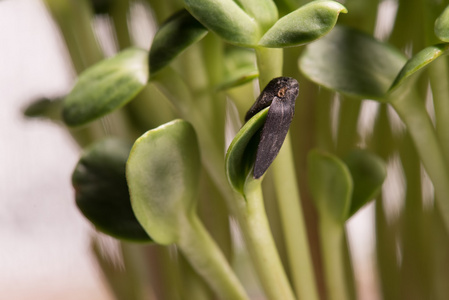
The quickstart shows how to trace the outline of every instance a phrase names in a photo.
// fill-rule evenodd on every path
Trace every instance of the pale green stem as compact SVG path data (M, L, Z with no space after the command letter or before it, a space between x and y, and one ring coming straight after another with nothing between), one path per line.
M438 63L431 64L429 67L429 73L435 110L436 126L437 135L442 146L443 152L449 154L449 100L449 86L447 80L449 77L449 68L448 64L449 60L445 57L441 57Z
M376 261L377 271L379 274L379 279L380 291L382 295L382 299L389 300L393 300L400 299L399 294L399 290L401 279L399 269L399 265L397 253L397 241L399 222L395 219L390 225L387 219L383 203L384 199L380 195L375 202L375 211L376 217L375 221L376 225L375 231L376 235L376 255L377 253Z
M87 0L82 0L74 2L67 0L45 0L47 6L52 14L60 29L66 42L67 48L70 53L75 68L78 74L85 69L95 63L103 59L103 55L95 37L92 27L91 21L92 14Z
M352 99L349 97L342 97L340 104L339 120L337 136L337 144L336 149L338 154L345 155L349 150L354 148L357 141L357 124L359 117L360 110L362 102L358 99Z
M144 255L145 254L144 249L141 245L131 244L125 242L121 242L121 248L125 267L126 271L126 276L127 286L129 287L128 291L131 293L130 298L137 300L145 300L154 299L152 290L150 285L148 284L149 280L149 273L147 269L147 262Z
M272 167L275 186L281 217L282 225L286 242L287 252L295 289L297 296L301 299L318 299L318 294L308 240L306 227L302 209L299 190L297 186L297 181L292 150L290 133L288 134L281 150L274 162ZM259 81L261 91L272 78L282 76L282 66L283 56L282 49L276 49L258 48L256 50L257 62L260 74Z
M261 186L261 182L256 180L252 180L245 184L244 195L245 199L240 201L241 206L237 210L237 214L240 226L244 235L246 243L258 276L268 299L273 300L294 300L295 298L284 270L271 233L270 228L265 211Z
M180 270L180 277L179 279L182 286L182 293L183 299L208 300L213 299L213 294L202 277L200 277L183 255L179 253L177 262Z
M411 94L389 101L407 127L422 162L434 186L437 204L438 208L442 215L447 230L449 230L449 175L445 158L441 149L434 129L431 121L427 113L423 102L413 94Z
M332 104L334 93L324 89L321 89L318 93L316 103L316 132L317 130L316 139L316 143L318 147L329 152L333 152L335 147L333 141L331 127L332 127L331 120Z
M259 72L259 84L261 92L267 84L274 78L277 77L282 76L283 60L283 49L273 48L264 48L260 47L255 49L256 53L257 64Z
M207 281L212 288L222 299L245 300L249 300L244 289L238 280L223 254L218 247L196 215L191 215L186 221L180 234L180 239L177 244L180 249L196 271Z
M128 19L130 0L121 0L119 1L113 1L112 6L110 12L111 17L114 24L119 49L124 49L130 47L132 44L129 32L128 23Z
M346 275L345 271L344 254L344 226L332 221L332 218L325 216L320 216L319 225L320 239L323 261L326 285L327 296L329 300L336 300L349 299L349 295L347 291Z
M105 58L98 44L91 24L92 18L92 14L89 3L85 0L75 2L67 0L45 0L47 6L57 24L60 29L67 46L75 71L79 74L92 65ZM87 127L80 129L75 129L70 131L78 143L83 147L86 142L91 142L112 133L116 135L122 136L130 132L134 134L131 130L128 120L124 119L123 113L118 111L106 117L92 123ZM113 127L107 126L114 123Z
M293 155L290 135L289 133L277 158L272 165L273 175L279 203L279 207L289 262L290 269L292 274L295 291L299 299L307 299L312 300L319 299L312 260L309 245L306 227L300 200L298 187L296 181L296 175L294 165L290 159Z
M147 257L149 262L147 266L146 266L151 275L148 284L153 287L157 299L182 300L181 293L182 295L182 289L181 276L178 263L176 259L180 254L175 250L177 250L175 245L169 246L153 245L146 248Z

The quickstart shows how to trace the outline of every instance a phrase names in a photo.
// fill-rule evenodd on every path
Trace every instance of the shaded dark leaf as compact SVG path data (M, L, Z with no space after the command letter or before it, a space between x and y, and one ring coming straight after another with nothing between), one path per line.
M90 221L100 230L112 236L122 239L140 241L151 241L150 237L146 233L137 220L132 210L125 173L126 162L131 148L131 144L118 139L107 139L94 144L84 152L75 169L72 176L72 183L75 189L76 197L76 203L78 207L84 215Z

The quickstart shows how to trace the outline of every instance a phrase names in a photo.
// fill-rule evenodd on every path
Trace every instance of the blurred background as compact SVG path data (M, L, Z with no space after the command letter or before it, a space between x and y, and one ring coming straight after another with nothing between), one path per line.
M0 208L0 295L9 299L110 299L107 289L102 283L100 273L96 270L94 258L91 254L89 237L93 230L78 211L75 205L70 179L79 154L78 148L62 128L49 121L25 118L22 114L23 109L33 100L43 96L49 97L64 94L71 88L76 77L67 61L67 55L44 5L38 0L0 1Z
M2 106L0 110L0 295L9 299L111 299L91 252L90 237L94 232L91 226L78 211L75 205L70 177L79 155L79 149L62 128L52 122L35 119L26 119L23 115L23 109L34 100L43 97L56 97L67 93L74 84L75 74L68 60L68 54L43 4L38 0L0 0L0 99ZM372 207L368 207L350 221L351 245L355 260L356 278L366 291L369 299L376 299L375 293L370 293L375 285L371 263L373 244ZM108 49L107 41L103 42L103 49L111 54L115 49ZM140 44L148 47L150 36L146 32L146 39Z

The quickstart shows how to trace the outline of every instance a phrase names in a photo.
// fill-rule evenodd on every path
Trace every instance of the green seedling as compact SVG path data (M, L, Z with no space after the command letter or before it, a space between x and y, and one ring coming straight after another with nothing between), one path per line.
M423 102L417 98L414 84L418 76L424 68L447 52L449 45L443 44L427 47L408 60L394 48L373 38L359 32L345 28L337 28L332 33L319 41L310 45L300 59L299 64L301 71L313 81L331 89L362 99L367 98L390 104L396 111L407 127L417 149L421 159L434 185L439 208L442 212L447 228L449 228L449 201L449 174L439 141L437 139L434 129Z
M264 89L254 104L247 113L245 119L247 121L256 113L268 106L270 106L265 123L260 135L260 140L258 144L253 176L256 179L260 178L266 171L278 154L285 139L294 115L295 102L299 91L299 85L296 79L285 77L273 78Z
M376 156L365 150L354 150L347 155L344 161L329 153L318 150L312 150L308 156L308 179L310 190L319 214L319 229L326 277L327 291L330 299L347 299L349 294L349 285L346 281L344 260L345 246L345 221L363 206L378 195L383 182L386 176L386 168L384 163Z
M349 299L348 283L345 275L344 254L345 245L344 232L344 224L348 216L351 203L351 198L353 190L353 182L349 170L345 164L336 157L328 153L317 150L313 150L308 154L307 165L309 186L319 217L318 223L319 231L326 283L327 294L329 299L335 300L342 299Z
M188 122L181 120L176 120L149 131L142 136L135 142L127 163L126 172L130 193L133 211L147 233L151 235L155 242L164 245L176 244L184 254L198 273L202 275L216 293L225 299L248 299L244 290L221 252L206 230L196 214L200 168L200 157L196 135L192 127Z

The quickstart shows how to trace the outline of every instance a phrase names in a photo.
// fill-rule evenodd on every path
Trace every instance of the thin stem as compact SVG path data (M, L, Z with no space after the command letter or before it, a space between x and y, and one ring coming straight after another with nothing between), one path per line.
M154 288L156 299L161 299L182 300L181 293L182 293L181 274L176 258L180 255L174 245L168 247L160 245L153 245L146 248L147 259L149 263L145 266L150 273L150 280L147 282Z
M237 212L239 221L247 246L263 288L269 300L294 300L295 298L284 270L271 233L270 228L265 211L261 186L260 181L253 180L245 185L245 201Z
M349 299L349 295L347 291L346 275L345 271L344 254L344 226L340 224L333 222L331 218L324 216L320 216L319 225L321 247L323 258L328 300L334 300Z
M200 277L183 255L179 252L177 261L180 271L180 275L181 275L179 279L182 286L182 293L183 299L208 300L213 299L213 293L208 287L204 279Z
M137 245L124 242L121 242L121 247L124 263L126 270L126 279L129 287L129 292L131 293L130 298L138 300L149 300L149 295L153 295L153 292L148 284L149 278L149 273L146 267L146 262L144 254L144 249L141 245Z
M449 230L449 173L447 169L447 165L438 141L437 137L430 119L427 113L423 102L413 95L408 95L394 100L390 102L400 117L407 127L422 162L428 174L434 185L436 197L436 202L444 220L447 230Z
M431 64L429 67L429 73L435 110L436 126L437 135L441 144L444 153L449 153L449 117L448 119L449 111L449 87L446 79L449 78L449 68L448 64L449 60L445 57L441 57L438 63Z
M334 142L332 136L332 127L331 120L332 104L334 100L334 93L324 89L320 89L317 96L316 103L316 143L318 147L329 152L333 152L335 147Z
M272 165L273 174L278 200L279 198L279 208L281 216L281 220L285 237L287 251L290 269L292 274L295 291L299 299L311 299L309 300L319 299L308 239L307 232L297 185L296 176L294 165L291 160L293 156L290 134L289 133L286 139L277 158Z
M118 1L114 1L110 13L111 17L114 24L119 49L124 49L131 46L132 44L129 32L128 23L128 17L130 1L128 0L122 0Z
M209 125L205 120L200 111L195 107L192 92L179 75L171 67L167 67L162 70L154 77L153 81L158 88L178 110L181 117L190 122L194 127L198 135L199 143L201 149L208 149L202 153L202 160L206 169L222 195L229 203L233 203L232 191L228 183L224 171L224 149L219 147L216 142L216 138Z
M245 300L249 300L245 291L222 253L196 215L192 215L186 222L185 226L182 227L182 232L178 246L185 256L190 262L192 266L209 284L212 288L222 299Z
M264 48L260 47L255 49L256 53L257 64L259 71L259 84L261 92L265 86L274 78L277 77L282 76L283 58L283 54L282 49L272 48Z
M66 42L67 48L70 53L75 68L78 74L86 68L103 59L103 55L93 32L91 22L92 15L90 10L89 3L85 0L76 1L76 2L65 0L45 0L47 6L52 14L60 29Z
M358 122L361 105L362 102L358 99L352 99L349 97L341 97L340 100L340 108L338 129L337 136L337 152L341 155L345 155L347 151L353 148L357 140L357 122Z
M272 166L276 192L279 206L284 234L286 242L287 252L295 289L297 296L301 299L318 299L318 293L308 240L304 217L300 203L301 203L294 166L294 161L290 134L288 134L285 140L282 148ZM259 70L259 82L261 91L271 79L282 75L282 68L283 54L282 49L276 49L258 48L256 51L257 62Z

